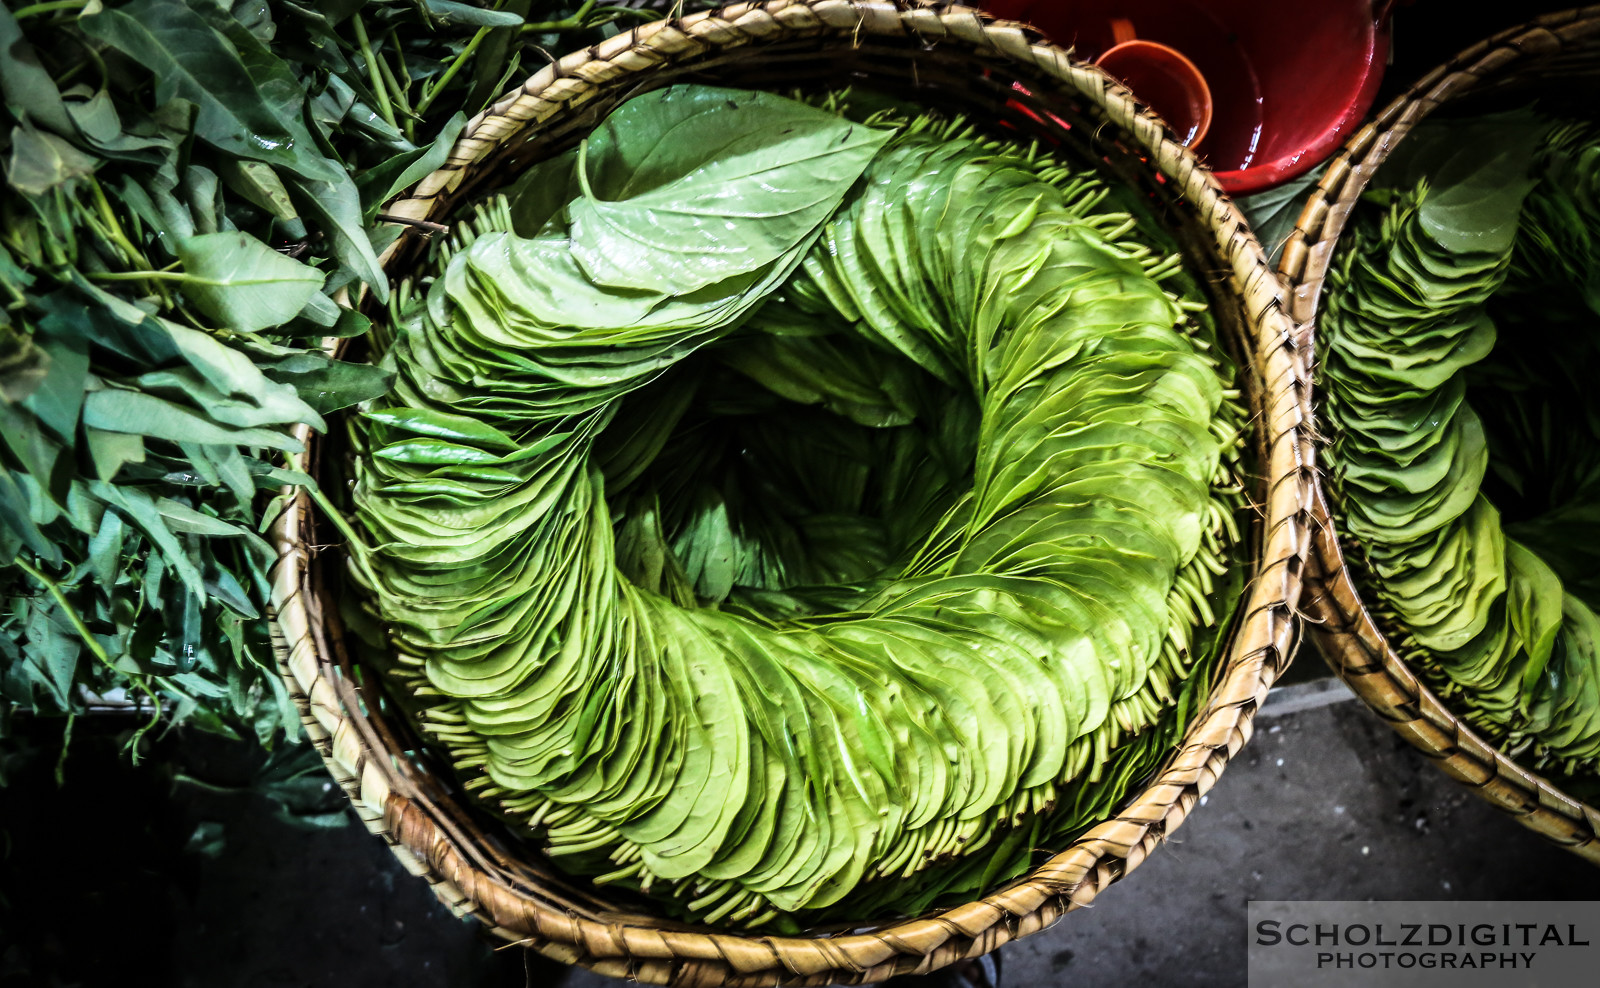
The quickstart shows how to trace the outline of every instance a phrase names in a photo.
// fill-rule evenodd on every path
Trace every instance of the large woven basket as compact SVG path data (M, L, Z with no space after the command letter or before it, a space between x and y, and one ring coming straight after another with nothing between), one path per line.
M1341 546L1335 507L1319 484L1317 492L1317 530L1304 610L1315 642L1330 665L1372 709L1443 770L1542 835L1593 862L1600 863L1600 810L1568 795L1545 778L1522 767L1461 720L1407 666L1364 603ZM1308 361L1314 356L1315 318L1324 283L1347 219L1374 174L1413 126L1441 105L1452 101L1518 98L1557 93L1576 76L1600 73L1600 5L1546 15L1526 25L1504 31L1466 50L1420 80L1352 138L1330 162L1325 176L1313 193L1283 251L1280 270L1292 293L1291 312L1297 322L1298 354Z
M645 982L688 986L859 983L939 968L1047 927L1138 865L1183 820L1249 736L1253 716L1290 656L1309 534L1314 469L1303 414L1304 362L1297 358L1279 284L1258 244L1209 174L1112 80L1018 24L994 21L968 8L850 0L771 0L644 26L551 64L470 124L446 165L387 212L423 224L448 223L457 204L504 183L522 168L575 143L620 101L641 91L685 79L780 90L870 86L959 113L994 130L1041 137L1116 181L1139 188L1187 253L1242 361L1242 384L1256 413L1259 520L1250 536L1254 567L1226 660L1179 747L1123 808L1027 875L977 901L919 918L785 936L739 934L664 920L647 901L562 876L463 797L446 767L426 753L344 648L336 603L343 563L335 528L294 488L274 533L280 554L273 588L282 667L311 735L363 821L453 909L479 918L496 935L562 961ZM428 228L413 226L385 257L389 273L400 277L419 254ZM315 477L319 447L310 434L302 466Z

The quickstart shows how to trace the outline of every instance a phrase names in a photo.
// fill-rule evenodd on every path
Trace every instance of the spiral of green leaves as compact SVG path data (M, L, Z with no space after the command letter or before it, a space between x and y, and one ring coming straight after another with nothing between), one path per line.
M398 372L396 390L354 419L354 511L369 547L353 559L400 673L428 703L420 716L477 790L575 869L670 896L695 917L749 923L850 902L853 893L999 851L1083 778L1126 787L1160 744L1118 761L1118 746L1169 724L1220 583L1235 561L1239 410L1197 301L1168 294L1162 280L1184 285L1178 260L1139 243L1130 216L1103 209L1108 190L1094 177L930 119L861 121L771 95L682 85L624 103L574 152L537 167L438 256L430 283L399 302L382 363Z
M1480 728L1542 765L1571 774L1592 773L1600 755L1600 560L1595 548L1600 531L1600 408L1590 383L1600 367L1600 196L1600 144L1592 127L1552 125L1527 113L1422 128L1406 159L1389 164L1385 184L1368 197L1385 207L1358 216L1330 276L1319 321L1328 417L1336 427L1332 469L1344 528L1357 539L1361 569L1413 656Z

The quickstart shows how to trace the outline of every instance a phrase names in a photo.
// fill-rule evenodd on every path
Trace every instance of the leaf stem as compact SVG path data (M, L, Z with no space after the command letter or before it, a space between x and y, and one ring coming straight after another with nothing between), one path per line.
M563 20L522 24L520 28L521 32L540 32L561 31L574 29L582 26L585 18L591 13L596 5L597 0L585 0L582 6L573 14Z
M44 587L55 600L70 623L92 655L108 668L118 672L108 655L89 630L79 614L66 597L59 584L19 555L15 560L16 564L29 576Z
M132 243L128 237L109 202L99 181L91 180L89 185L94 195L99 212L116 243L121 247L128 256L130 264L148 265L148 261L144 256Z
M67 36L77 43L86 57L77 61L56 80L58 88L66 88L65 83L86 66L92 64L97 70L101 88L109 88L109 76L104 60L88 38L76 32L67 32Z
M403 47L397 44L393 48L398 67L393 71L398 73L394 78L405 81L397 87L404 96L404 104L407 115L403 128L407 140L416 143L416 123L421 117L412 105L410 91L413 81Z
M415 107L416 116L421 117L436 98L452 80L492 30L489 26L478 29L474 36L440 76L425 91Z
M586 25L579 25L586 27L598 27L626 17L633 17L643 21L659 20L662 16L658 11L620 6L598 7L593 13L597 15L609 15L602 20Z
M410 139L409 132L415 129L413 121L415 114L411 108L404 88L399 82L386 59L378 58L377 64L387 86L388 94L398 106L399 115L406 118L404 130L408 131L408 140Z
M591 188L587 173L587 163L586 165L588 141L585 139L579 142L577 157L576 172L583 196L591 200L596 199Z
M379 213L373 218L378 221L421 228L431 233L449 233L450 229L448 225L426 220L417 219L386 213Z
M118 281L141 280L162 280L179 281L192 280L191 276L182 272L154 271L141 271L109 272L85 272L85 276L95 280Z
M357 41L366 64L371 84L379 103L378 109L389 124L398 129L397 119L394 114L389 94L385 85L382 72L371 46L364 22L358 12L351 17Z
M93 242L97 249L108 248L101 256L112 264L129 264L128 260L109 229L102 222L97 214L81 204L75 204L77 219L80 225L94 234Z
M39 3L19 8L12 12L12 16L19 22L30 17L61 10L76 9L80 10L88 5L88 0L51 0L51 2Z
M77 611L68 600L59 584L19 555L15 559L16 565L26 574L42 585L57 603L77 634L94 657L113 673L126 676L152 703L153 711L151 721L133 734L128 743L134 763L138 762L138 743L148 731L158 723L162 710L160 698L149 685L144 676L124 673L118 669L100 644L93 636Z
M368 548L340 512L336 509L319 488L305 486L304 489L325 515L345 537L355 554L364 558Z
M77 715L76 711L69 709L63 732L61 747L54 770L54 778L58 789L64 785L66 760L73 733Z
M90 225L104 232L106 238L126 255L126 263L134 267L147 267L151 264L148 259L128 237L99 182L92 179L89 184L95 197L101 223L85 210L85 218ZM155 287L164 308L171 308L174 302L168 290L157 281Z
M61 187L57 187L53 191L50 201L57 213L62 230L58 230L41 208L38 213L44 234L41 245L50 266L59 269L73 266L77 254L75 238L71 237L72 225L68 220L67 200Z
M186 773L178 772L173 775L173 782L179 784L186 784L211 793L228 795L251 791L251 786L231 786L208 782Z
M0 284L11 297L12 301L6 304L5 308L9 310L24 307L28 302L28 297L21 288L8 279L0 279ZM0 253L9 254L9 251L0 250Z

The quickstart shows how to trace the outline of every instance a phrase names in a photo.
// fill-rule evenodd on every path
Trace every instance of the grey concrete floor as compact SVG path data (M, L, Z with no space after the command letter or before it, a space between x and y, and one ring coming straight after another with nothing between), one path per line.
M1261 717L1256 735L1183 827L1137 871L1052 929L1002 949L1009 986L1245 985L1245 908L1250 899L1600 899L1600 872L1543 842L1445 777L1355 701L1294 711L1282 706L1280 694ZM83 853L83 838L63 832L60 847L49 846L53 824L42 820L27 839L25 859L14 844L6 872L20 888L0 888L0 896L16 905L24 893L36 928L31 956L54 958L56 978L8 977L5 919L0 916L0 985L156 985L201 988L514 988L613 988L614 980L491 947L477 928L451 917L419 881L402 871L382 843L355 825L311 832L283 825L259 799L189 793L174 800L155 782L108 795L83 752L69 765L68 786L32 812L63 804L62 818L82 823L92 805L115 807L120 820L147 820L145 843L101 845L94 852L136 877L127 889L103 888L117 873L110 869L58 888L20 874L33 860L46 877L64 856ZM216 856L174 853L163 865L149 848L176 847L202 821L221 821L226 841ZM15 808L0 808L7 828L20 819ZM86 802L73 803L74 777ZM24 796L20 782L0 794Z

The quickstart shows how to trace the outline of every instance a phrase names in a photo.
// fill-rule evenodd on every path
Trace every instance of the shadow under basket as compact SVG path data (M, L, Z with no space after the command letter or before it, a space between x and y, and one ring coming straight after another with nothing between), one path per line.
M720 930L666 919L649 900L566 876L463 793L444 760L428 750L380 691L378 677L347 650L338 616L344 561L333 526L301 491L290 488L274 534L280 559L273 577L280 664L311 736L367 826L453 910L479 918L497 936L561 961L648 983L692 986L857 983L938 969L1047 927L1137 866L1186 816L1249 737L1253 715L1289 659L1310 533L1314 473L1304 414L1305 362L1297 357L1279 283L1252 234L1206 170L1115 82L1024 27L963 8L846 0L774 0L645 25L550 65L468 125L446 165L386 211L416 223L447 224L458 207L511 181L522 169L576 143L621 101L645 91L684 80L775 91L880 90L976 122L990 133L1043 142L1064 159L1139 191L1203 285L1221 333L1233 350L1255 427L1251 496L1259 514L1248 539L1247 597L1238 608L1220 666L1176 751L1118 810L1023 876L972 902L926 915L781 936ZM427 226L410 226L384 257L392 281L403 279L426 252ZM298 465L316 477L335 452L308 433Z
M1487 112L1518 107L1533 99L1594 118L1600 102L1600 5L1548 14L1482 41L1426 75L1353 137L1330 162L1283 251L1280 272L1289 290L1301 357L1314 360L1315 322L1326 278L1337 253L1339 237L1372 178L1412 128L1436 110ZM1316 530L1304 611L1312 636L1327 662L1364 702L1442 770L1531 829L1593 863L1600 864L1600 810L1563 791L1559 785L1519 764L1450 709L1401 657L1383 621L1367 608L1359 581L1349 566L1350 544L1340 535L1337 503L1320 483L1316 493Z

